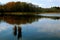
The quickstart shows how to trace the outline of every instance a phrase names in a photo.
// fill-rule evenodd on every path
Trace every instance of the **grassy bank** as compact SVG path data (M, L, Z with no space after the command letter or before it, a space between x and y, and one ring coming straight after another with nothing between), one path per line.
M41 14L50 13L53 14L51 13L55 13L59 14L60 12L3 12L5 13L0 13L0 15L30 15Z

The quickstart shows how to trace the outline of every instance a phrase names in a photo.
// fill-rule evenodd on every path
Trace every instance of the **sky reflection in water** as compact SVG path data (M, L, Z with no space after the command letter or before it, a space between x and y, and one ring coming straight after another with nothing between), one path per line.
M27 18L26 20L25 18L17 19L15 18L13 19L13 17L11 19L9 18L8 19L6 18L4 20L0 21L0 40L19 40L22 39L22 40L60 40L60 19L59 18L56 20L56 18L50 18L50 17L47 17L47 18L41 18L41 17L37 17L37 18L36 17L33 17L33 18ZM17 25L16 23L18 23ZM17 26L15 27L15 25ZM6 20L7 19L7 20ZM12 20L13 20L13 21ZM20 20L20 21L19 21ZM25 20L25 21L24 20ZM12 21L12 22L11 22ZM23 21L23 22L22 21ZM21 22L21 23L20 23ZM20 23L20 24L19 23ZM19 26L19 27L18 27ZM18 38L19 37L19 38Z
M42 18L41 20L40 18L38 22L35 22L31 24L22 25L22 30L23 34L22 32L23 36L23 39L28 40L41 40L39 39L43 40L45 38L47 40L56 39L54 38L60 38L60 20L54 20L47 18ZM59 40L60 39L58 39L58 40Z

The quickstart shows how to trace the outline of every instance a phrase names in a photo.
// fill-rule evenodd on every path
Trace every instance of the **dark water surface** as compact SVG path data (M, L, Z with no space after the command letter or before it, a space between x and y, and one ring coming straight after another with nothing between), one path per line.
M39 15L41 16L37 15L39 16L35 15L36 16L32 15L34 16L31 15L27 16L28 15L22 16L23 15L19 16L0 16L0 40L60 40L60 17L58 16L52 16L54 17L50 16L43 16Z

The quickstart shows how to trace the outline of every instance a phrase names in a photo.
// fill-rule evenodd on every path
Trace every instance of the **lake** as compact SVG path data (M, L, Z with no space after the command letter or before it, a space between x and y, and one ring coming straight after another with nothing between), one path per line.
M0 16L0 40L60 40L60 14L55 14L57 13L53 14L46 14L32 15L27 15L13 16L9 16L3 15L5 16Z

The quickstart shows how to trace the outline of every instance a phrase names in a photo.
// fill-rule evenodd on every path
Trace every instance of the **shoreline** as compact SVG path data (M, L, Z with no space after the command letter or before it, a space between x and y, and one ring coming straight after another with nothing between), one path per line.
M47 14L45 13L50 14L56 14L54 13L60 14L60 12L4 12L0 13L0 15L30 15L41 14Z

